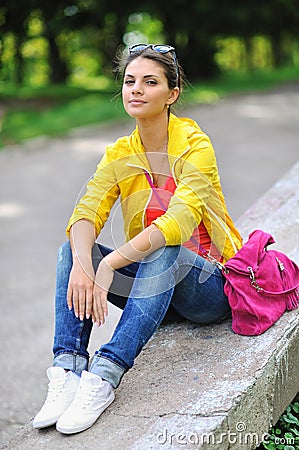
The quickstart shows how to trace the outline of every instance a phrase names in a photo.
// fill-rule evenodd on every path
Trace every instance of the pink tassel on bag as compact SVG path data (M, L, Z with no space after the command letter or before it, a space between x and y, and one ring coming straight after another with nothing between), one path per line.
M286 302L286 306L287 310L293 310L298 308L299 296L298 291L296 292L295 290L295 292L289 295Z
M283 263L280 261L278 257L276 257L276 259L280 273L281 273L282 283L284 287L286 290L291 289L292 289L292 282L291 277L289 271L285 268ZM298 308L299 298L299 292L298 288L289 293L286 297L286 309L289 310L293 310ZM294 268L296 269L296 265Z
M286 309L289 310L293 310L298 308L299 298L299 290L295 288L295 290L289 293L286 297ZM282 273L283 283L287 290L291 288L290 281L290 277L286 269Z

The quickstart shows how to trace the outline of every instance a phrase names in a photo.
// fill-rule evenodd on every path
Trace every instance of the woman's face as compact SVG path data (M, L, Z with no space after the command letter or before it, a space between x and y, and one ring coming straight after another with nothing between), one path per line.
M154 61L139 56L128 65L125 71L122 92L123 102L126 112L132 117L136 119L146 119L155 117L165 113L168 105L172 104L178 96L179 92L179 88L169 89L168 82L163 69L159 64Z

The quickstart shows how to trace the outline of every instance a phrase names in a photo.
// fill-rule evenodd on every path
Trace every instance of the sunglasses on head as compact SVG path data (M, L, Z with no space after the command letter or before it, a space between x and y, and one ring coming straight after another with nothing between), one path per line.
M177 82L179 78L179 73L178 64L175 51L175 48L169 45L161 44L136 44L132 46L129 49L130 54L137 52L141 52L149 48L156 52L163 54L170 52L172 53L176 71Z

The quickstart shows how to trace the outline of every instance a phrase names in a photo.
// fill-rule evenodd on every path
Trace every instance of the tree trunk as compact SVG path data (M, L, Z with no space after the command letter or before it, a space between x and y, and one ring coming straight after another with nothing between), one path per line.
M284 63L284 59L281 44L281 38L280 34L278 34L270 36L272 51L273 63L274 67L281 67Z
M49 48L49 63L51 72L50 73L50 81L52 84L65 83L70 73L65 62L61 57L56 41L55 36L49 31L46 36L48 40Z
M21 86L23 84L24 78L24 60L21 52L21 48L23 41L20 36L16 36L15 39L16 51L14 61L15 59L15 82L17 86Z
M214 57L215 53L215 49L210 39L206 35L202 35L193 33L189 35L187 45L183 47L178 47L178 52L183 62L184 68L187 78L191 80L202 79L209 79L217 74L217 66Z

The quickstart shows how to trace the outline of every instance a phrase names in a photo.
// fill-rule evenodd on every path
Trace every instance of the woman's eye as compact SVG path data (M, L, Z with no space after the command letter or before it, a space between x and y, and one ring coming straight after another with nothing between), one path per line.
M154 80L146 80L145 83L149 85L156 85L157 83L157 81L153 79ZM125 85L130 85L130 86L134 84L135 82L134 80L130 79L126 80L124 82Z

